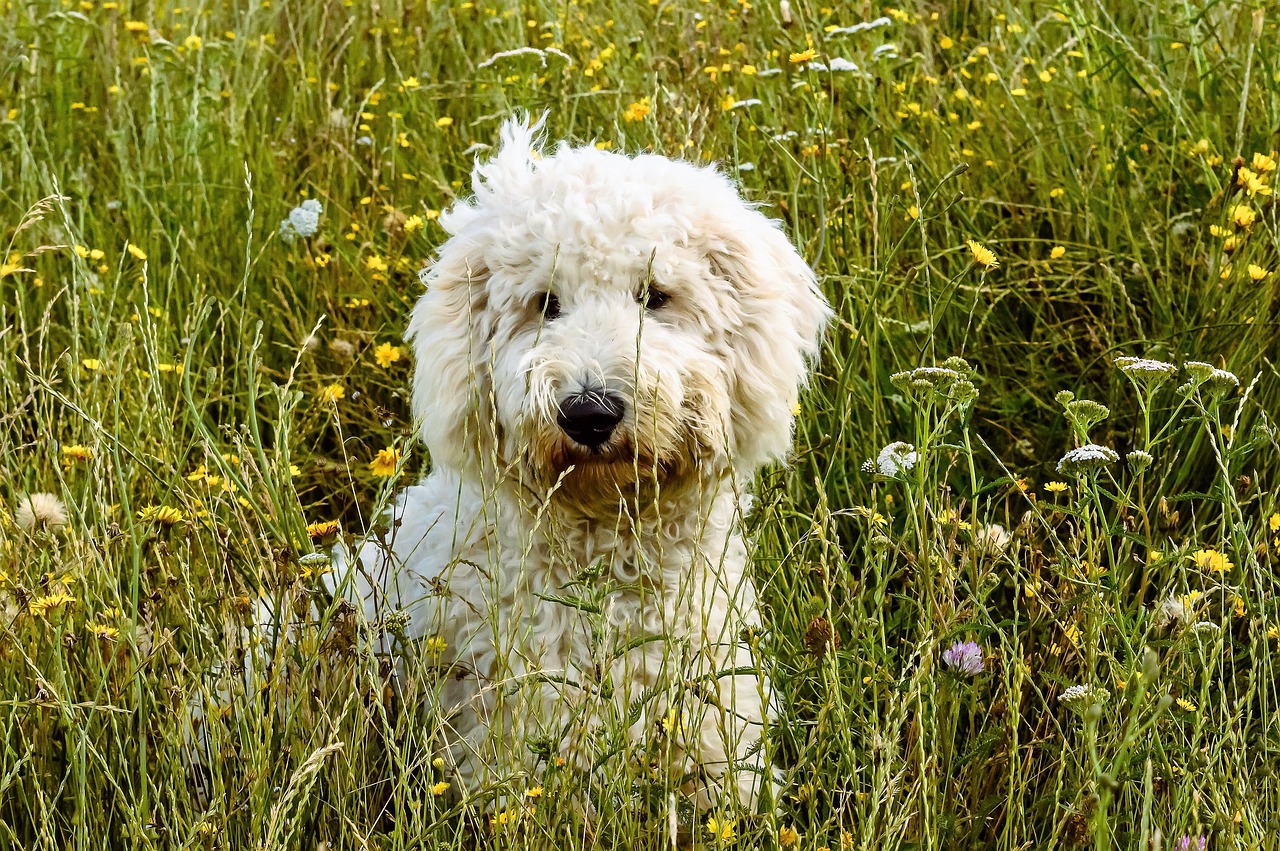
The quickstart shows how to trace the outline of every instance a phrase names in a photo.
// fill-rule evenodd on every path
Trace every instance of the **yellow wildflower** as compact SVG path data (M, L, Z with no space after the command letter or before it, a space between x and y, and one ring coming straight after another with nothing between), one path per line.
M974 240L970 239L965 242L972 253L974 261L980 265L988 269L993 269L999 267L998 259L994 252Z
M1050 254L1050 259L1058 259L1064 256L1066 252L1065 247L1059 245L1052 248Z
M789 54L789 61L794 64L809 62L816 58L818 52L813 47L801 52Z
M1256 211L1247 204L1235 205L1231 212L1231 220L1237 227L1246 228L1251 228L1257 217Z
M61 447L61 453L65 463L70 463L74 461L86 461L92 458L94 453L88 446L78 445L69 445Z
M401 81L401 86L406 89L415 89L420 87L420 83L416 77L408 77Z
M119 635L119 628L107 624L95 623L88 626L89 631L98 638L107 641L113 641L117 639Z
M376 347L374 355L376 361L379 366L385 369L402 358L401 350L396 346L385 342Z
M366 258L365 265L370 271L379 272L386 272L389 267L385 260L375 253Z
M337 533L340 527L339 521L335 520L328 520L326 521L318 521L307 525L306 530L310 538L317 540L322 539Z
M435 126L439 128L445 128L451 126L454 122L454 118L447 116L443 116L435 121Z
M628 122L637 122L642 120L651 112L650 102L650 98L646 97L638 101L634 102L627 106L623 113L624 120Z
M432 793L436 796L443 796L450 786L448 781L443 780L436 783L432 786Z
M149 30L149 26L146 22L134 20L128 20L123 24L128 32L145 32Z
M789 825L779 829L778 840L779 846L785 848L795 846L799 838L799 833L794 826Z
M126 243L126 249L132 256L141 261L145 261L147 259L147 255L136 245L132 243Z
M732 842L736 837L736 826L734 820L730 819L719 819L713 816L709 816L705 824L706 830L712 838L718 842Z
M334 403L346 397L345 389L340 383L335 383L327 386L320 391L319 397L322 402L330 403Z
M201 37L192 33L186 37L183 42L185 47L190 50L201 50L203 43Z
M1280 512L1272 514L1268 519L1268 525L1271 532L1275 532L1280 531Z
M181 511L173 507L152 505L143 508L137 514L137 518L142 521L153 521L162 526L171 527L183 521L184 517Z
M1198 567L1217 573L1224 573L1232 569L1234 565L1225 554L1213 549L1201 549L1192 554L1191 558Z
M93 358L86 358L81 360L82 368L92 371L99 371L102 367L102 363L99 359Z
M1269 277L1270 271L1255 264L1249 264L1247 269L1250 279L1255 282L1259 282Z
M70 606L74 602L74 598L64 589L59 589L51 594L32 600L29 604L29 611L33 614L47 619L50 613Z
M378 451L376 457L369 463L369 468L376 477L388 477L394 474L401 457L401 451L394 447L388 447Z
M1268 173L1276 170L1277 166L1277 152L1272 151L1268 154L1264 154L1259 152L1255 152L1252 157L1251 164L1256 171L1263 173Z
M1174 701L1179 707L1188 712L1194 712L1198 710L1196 704L1189 700L1184 698L1178 698Z
M420 229L424 226L424 218L420 215L416 214L407 218L403 224L403 228L406 233L413 233Z

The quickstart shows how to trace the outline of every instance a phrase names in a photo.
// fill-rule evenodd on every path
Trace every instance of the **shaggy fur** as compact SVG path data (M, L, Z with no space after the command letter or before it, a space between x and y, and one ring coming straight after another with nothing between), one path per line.
M371 621L400 610L404 636L438 640L416 643L418 660L443 666L438 706L447 736L445 752L462 785L475 789L557 758L586 771L602 757L645 760L705 807L732 793L751 806L772 775L760 741L769 706L769 683L757 671L747 639L760 621L741 526L753 474L790 449L795 406L830 313L811 272L775 223L744 203L732 183L714 169L652 155L630 157L586 147L539 152L535 127L509 121L498 153L473 171L473 197L458 203L439 219L449 236L423 278L427 288L414 309L408 332L416 357L413 405L434 472L399 497L386 541L364 547L353 578ZM623 419L605 443L593 448L572 440L556 420L566 397L584 392L624 399Z

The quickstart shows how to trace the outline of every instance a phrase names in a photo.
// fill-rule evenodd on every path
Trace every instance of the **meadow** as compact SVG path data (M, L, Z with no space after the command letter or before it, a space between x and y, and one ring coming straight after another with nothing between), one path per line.
M1251 849L1280 847L1280 538L1277 339L1280 10L1262 4L1165 0L874 4L767 0L529 0L525 2L4 0L0 23L0 849L179 848L671 848L673 831L694 847L831 849ZM356 651L354 615L320 591L328 548L369 534L392 494L431 466L415 442L407 395L413 362L401 335L440 231L438 214L466 192L504 117L545 112L549 138L717 163L786 227L837 310L813 384L802 399L793 460L761 476L751 526L767 627L758 640L783 709L767 740L784 779L773 808L695 813L630 759L606 760L590 775L559 770L465 797L433 761L434 732L423 689L389 689L384 665ZM298 615L292 640L247 653L245 635L262 596Z

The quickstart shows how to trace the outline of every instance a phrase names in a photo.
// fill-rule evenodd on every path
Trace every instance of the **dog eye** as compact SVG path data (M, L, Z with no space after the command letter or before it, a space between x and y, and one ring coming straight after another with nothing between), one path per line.
M546 320L552 320L560 316L561 310L559 299L554 293L546 292L539 297L536 307L540 315Z
M670 301L671 296L654 286L650 286L638 294L637 301L643 302L646 309L651 311L655 311L661 308Z

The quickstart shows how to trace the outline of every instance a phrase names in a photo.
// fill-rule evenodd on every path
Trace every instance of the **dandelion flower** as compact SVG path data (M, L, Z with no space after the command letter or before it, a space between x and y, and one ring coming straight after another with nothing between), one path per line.
M984 671L983 650L976 642L968 642L956 642L942 654L942 663L949 669L960 675L974 676Z
M18 526L28 532L46 528L54 531L67 525L67 516L65 507L61 500L53 494L40 492L20 497L13 517Z
M171 527L183 521L185 517L180 510L169 506L162 506L153 505L142 508L137 514L137 518L142 521L150 521L166 527Z
M736 824L734 820L730 819L721 819L713 816L709 816L706 821L705 826L707 832L716 842L732 842L736 837Z
M119 628L107 624L95 623L88 626L90 633L101 640L110 641L115 641L119 635Z
M318 521L307 525L306 530L310 538L314 540L319 540L335 534L339 531L340 525L339 521L335 520L330 520L326 521Z
M29 611L35 615L47 619L51 612L62 610L74 603L74 598L64 589L60 589L50 594L33 600L28 605Z
M813 47L801 52L789 54L789 61L793 64L799 64L812 61L817 55L817 51Z
M1068 486L1066 483L1059 481L1052 481L1045 484L1045 490L1050 493L1057 494L1063 493L1068 490Z
M378 451L377 455L368 466L375 477L390 477L394 474L401 457L401 451L394 447L388 447Z
M319 394L319 399L325 403L335 404L346 396L345 388L340 383L333 383L322 389Z
M974 240L970 239L965 242L970 250L976 263L988 269L992 269L997 268L999 264L997 256L993 251Z
M1225 573L1231 570L1234 565L1225 554L1213 549L1202 549L1195 552L1190 556L1193 562L1202 569L1214 573Z
M796 846L800 835L797 829L791 825L787 825L779 830L778 837L778 846L785 848Z
M374 356L378 365L383 368L388 368L394 363L402 359L402 353L398 347L385 342L376 347L374 352Z
M1232 208L1231 213L1231 221L1238 227L1247 229L1252 227L1256 220L1257 214L1255 210L1247 204L1239 204Z
M1000 524L988 524L979 528L973 535L973 543L979 553L987 555L998 555L1006 551L1012 538L1007 530Z

